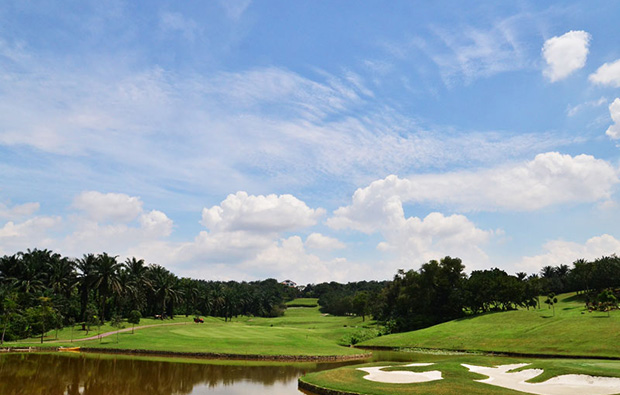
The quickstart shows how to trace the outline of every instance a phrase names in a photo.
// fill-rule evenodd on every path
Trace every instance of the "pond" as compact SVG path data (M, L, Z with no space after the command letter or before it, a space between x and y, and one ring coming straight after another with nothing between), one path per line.
M37 394L100 395L125 394L129 395L216 394L273 394L277 395L300 394L297 388L297 379L304 373L334 368L345 365L345 363L264 363L236 361L205 361L186 359L176 359L158 360L153 358L81 353L22 353L0 355L0 394L7 395Z
M245 361L213 361L185 358L164 358L84 353L38 353L0 354L0 394L7 395L43 394L92 395L108 395L125 394L129 395L216 394L251 394L300 395L297 379L306 373L338 368L342 366L381 361L404 362L434 362L440 367L449 368L462 362L493 366L524 361L520 358L477 355L449 354L443 355L406 352L382 352L374 351L372 360L335 363L285 363ZM559 360L537 360L563 367L577 367L581 370L588 366L598 369L603 368L617 372L620 367L620 361ZM496 393L492 388L483 393Z

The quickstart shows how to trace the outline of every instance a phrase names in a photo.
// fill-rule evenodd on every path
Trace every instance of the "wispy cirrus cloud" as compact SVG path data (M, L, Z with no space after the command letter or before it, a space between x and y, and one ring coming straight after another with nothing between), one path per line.
M12 58L20 71L11 71L0 82L0 111L5 115L0 123L0 145L13 148L28 146L60 158L105 157L111 163L147 174L156 174L177 184L217 188L219 194L273 180L295 186L301 179L306 186L326 177L355 183L387 174L428 166L441 167L465 163L482 164L519 156L570 142L551 134L511 135L507 133L456 131L440 126L423 126L422 122L380 102L361 75L348 71L339 76L321 72L312 78L278 67L255 68L236 72L218 72L211 75L176 73L157 66L135 70L129 67L104 68L62 67L58 60L28 55L27 51L14 47ZM80 160L81 166L92 177L103 171L91 162Z

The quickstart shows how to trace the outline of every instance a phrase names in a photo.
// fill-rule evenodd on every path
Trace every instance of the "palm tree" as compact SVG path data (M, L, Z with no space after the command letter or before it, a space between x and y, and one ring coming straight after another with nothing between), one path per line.
M32 250L28 249L26 253L21 252L17 254L18 258L18 264L14 274L14 284L18 292L25 297L28 301L33 300L33 297L42 292L45 288L45 280L46 274L44 269L46 264L49 260L50 251L46 250Z
M93 274L97 259L97 257L93 254L86 254L80 259L76 259L75 265L80 272L78 279L78 286L80 297L80 316L82 321L86 321L86 312L89 300L90 291L93 283Z
M126 291L130 300L130 310L142 310L145 304L146 292L151 289L151 283L148 275L148 269L143 259L127 258L123 265L126 277Z
M104 322L106 315L105 306L109 297L113 295L120 295L123 291L120 279L120 271L122 264L116 261L117 256L110 256L105 252L98 255L92 273L93 278L92 287L97 291L98 297L100 318L101 322Z
M75 269L75 263L67 258L66 257L62 257L58 254L51 255L51 259L47 264L48 277L47 282L48 286L54 293L62 295L66 298L69 299L73 290L77 283L77 275Z
M180 281L180 286L183 292L184 306L186 318L190 314L194 314L198 308L199 291L199 286L197 281L190 278L182 278Z
M178 287L178 281L177 277L162 266L153 264L149 266L149 273L154 294L161 307L161 314L162 318L166 315L167 307L171 307L170 303L173 305L179 302L182 294Z

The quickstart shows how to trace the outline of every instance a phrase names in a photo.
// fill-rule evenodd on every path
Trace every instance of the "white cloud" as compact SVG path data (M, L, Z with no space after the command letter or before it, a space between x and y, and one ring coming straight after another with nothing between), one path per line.
M321 250L327 250L342 249L346 247L346 245L338 239L326 236L319 233L312 233L306 238L305 245L307 248Z
M589 76L590 82L601 85L606 85L616 87L620 87L620 59L610 63L605 63L597 69L597 71Z
M437 174L415 175L402 179L394 175L372 182L368 187L359 189L354 193L351 205L336 210L335 217L328 222L339 227L352 226L364 231L372 231L378 224L363 221L355 227L358 216L373 217L385 209L384 202L393 199L404 202L426 204L433 206L443 206L470 211L494 211L498 210L519 211L532 211L551 206L563 204L594 203L610 199L613 192L620 180L618 170L607 162L588 155L569 156L552 152L538 155L532 161L476 171L465 171Z
M55 216L37 216L18 223L11 221L6 222L0 229L0 255L12 254L18 251L23 251L28 248L55 248L54 238L48 232L58 229L62 222L62 218Z
M140 219L141 227L147 232L152 235L159 236L168 236L171 234L173 226L173 221L167 217L165 213L157 210L153 210L148 213L141 215Z
M490 26L485 24L444 26L434 25L430 26L431 35L422 35L413 37L407 42L385 44L386 50L396 58L407 59L416 51L420 51L430 58L439 68L439 72L445 84L449 86L462 82L467 84L481 77L489 77L499 73L525 69L533 67L533 63L528 54L525 33L536 29L536 22L530 13L519 13L503 19L495 20ZM416 56L415 65L420 65L419 60Z
M278 188L322 182L326 177L353 184L392 173L401 173L428 166L443 168L458 164L484 164L569 144L573 140L548 134L521 135L491 132L455 131L439 126L429 128L384 103L379 104L361 76L348 71L339 76L319 71L310 78L282 68L268 67L209 74L175 73L157 66L136 71L122 59L109 59L110 65L100 64L101 59L83 59L72 67L50 57L19 57L19 72L7 71L7 77L0 80L0 144L17 150L22 144L53 155L56 166L59 158L81 164L70 168L75 180L104 180L111 190L137 183L128 174L142 173L141 179L169 179L199 195L204 193L221 194L240 189L270 190L277 182ZM104 158L108 166L97 166L90 158ZM109 174L113 168L125 168L131 171ZM243 169L256 169L250 175ZM98 187L91 181L90 190Z
M31 216L32 215L39 210L40 204L35 202L27 203L10 207L0 202L0 218L12 220L19 218Z
M354 265L349 264L345 258L337 258L325 261L315 255L307 253L304 247L304 244L299 236L292 236L275 243L258 254L255 259L250 260L241 265L244 270L255 273L254 275L257 276L266 269L280 279L293 279L293 281L308 281L312 282L331 281L350 281Z
M591 36L588 32L582 31L571 31L560 36L556 36L549 39L544 43L542 50L542 54L548 66L543 71L544 76L548 78L552 83L566 78L575 71L584 67L588 56Z
M103 193L95 191L84 191L74 199L73 207L81 211L90 219L94 221L101 222L110 221L126 223L136 219L142 211L142 201L137 197L131 197L125 194L115 193Z
M546 252L540 255L525 257L515 266L531 273L536 273L545 266L557 266L562 264L571 265L575 260L580 259L592 260L604 256L608 256L612 254L617 254L620 250L620 240L608 234L590 238L583 244L560 240L548 241L543 247Z
M353 204L336 210L333 217L327 220L328 225L335 229L349 228L370 234L378 232L386 239L377 245L378 250L396 255L396 261L384 263L392 272L398 268L418 264L447 255L458 256L464 260L469 268L476 267L487 262L488 257L482 248L495 232L479 229L463 215L454 215L446 216L437 212L430 213L425 218L405 217L401 197L392 189L377 190L374 182L370 188L357 190L353 198ZM394 175L384 181L391 182L398 180Z
M616 98L609 107L610 115L614 123L607 129L606 134L612 139L616 140L620 139L620 98Z
M325 209L311 209L303 202L291 195L262 195L254 196L241 191L230 195L218 206L203 209L202 218L202 224L213 231L242 231L279 232L299 229L315 225L318 218L325 214Z

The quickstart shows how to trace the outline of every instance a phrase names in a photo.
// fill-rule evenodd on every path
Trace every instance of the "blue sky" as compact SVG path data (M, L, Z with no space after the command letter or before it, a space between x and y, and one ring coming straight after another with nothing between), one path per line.
M620 252L619 160L620 126L620 4L616 2L531 1L349 2L221 0L208 2L42 1L5 1L0 4L0 254L11 254L27 248L49 248L69 256L105 251L123 258L134 255L165 266L182 276L211 279L289 278L300 283L391 278L399 268L409 269L446 255L461 257L468 270L495 267L534 274L544 265L570 264L575 260Z

